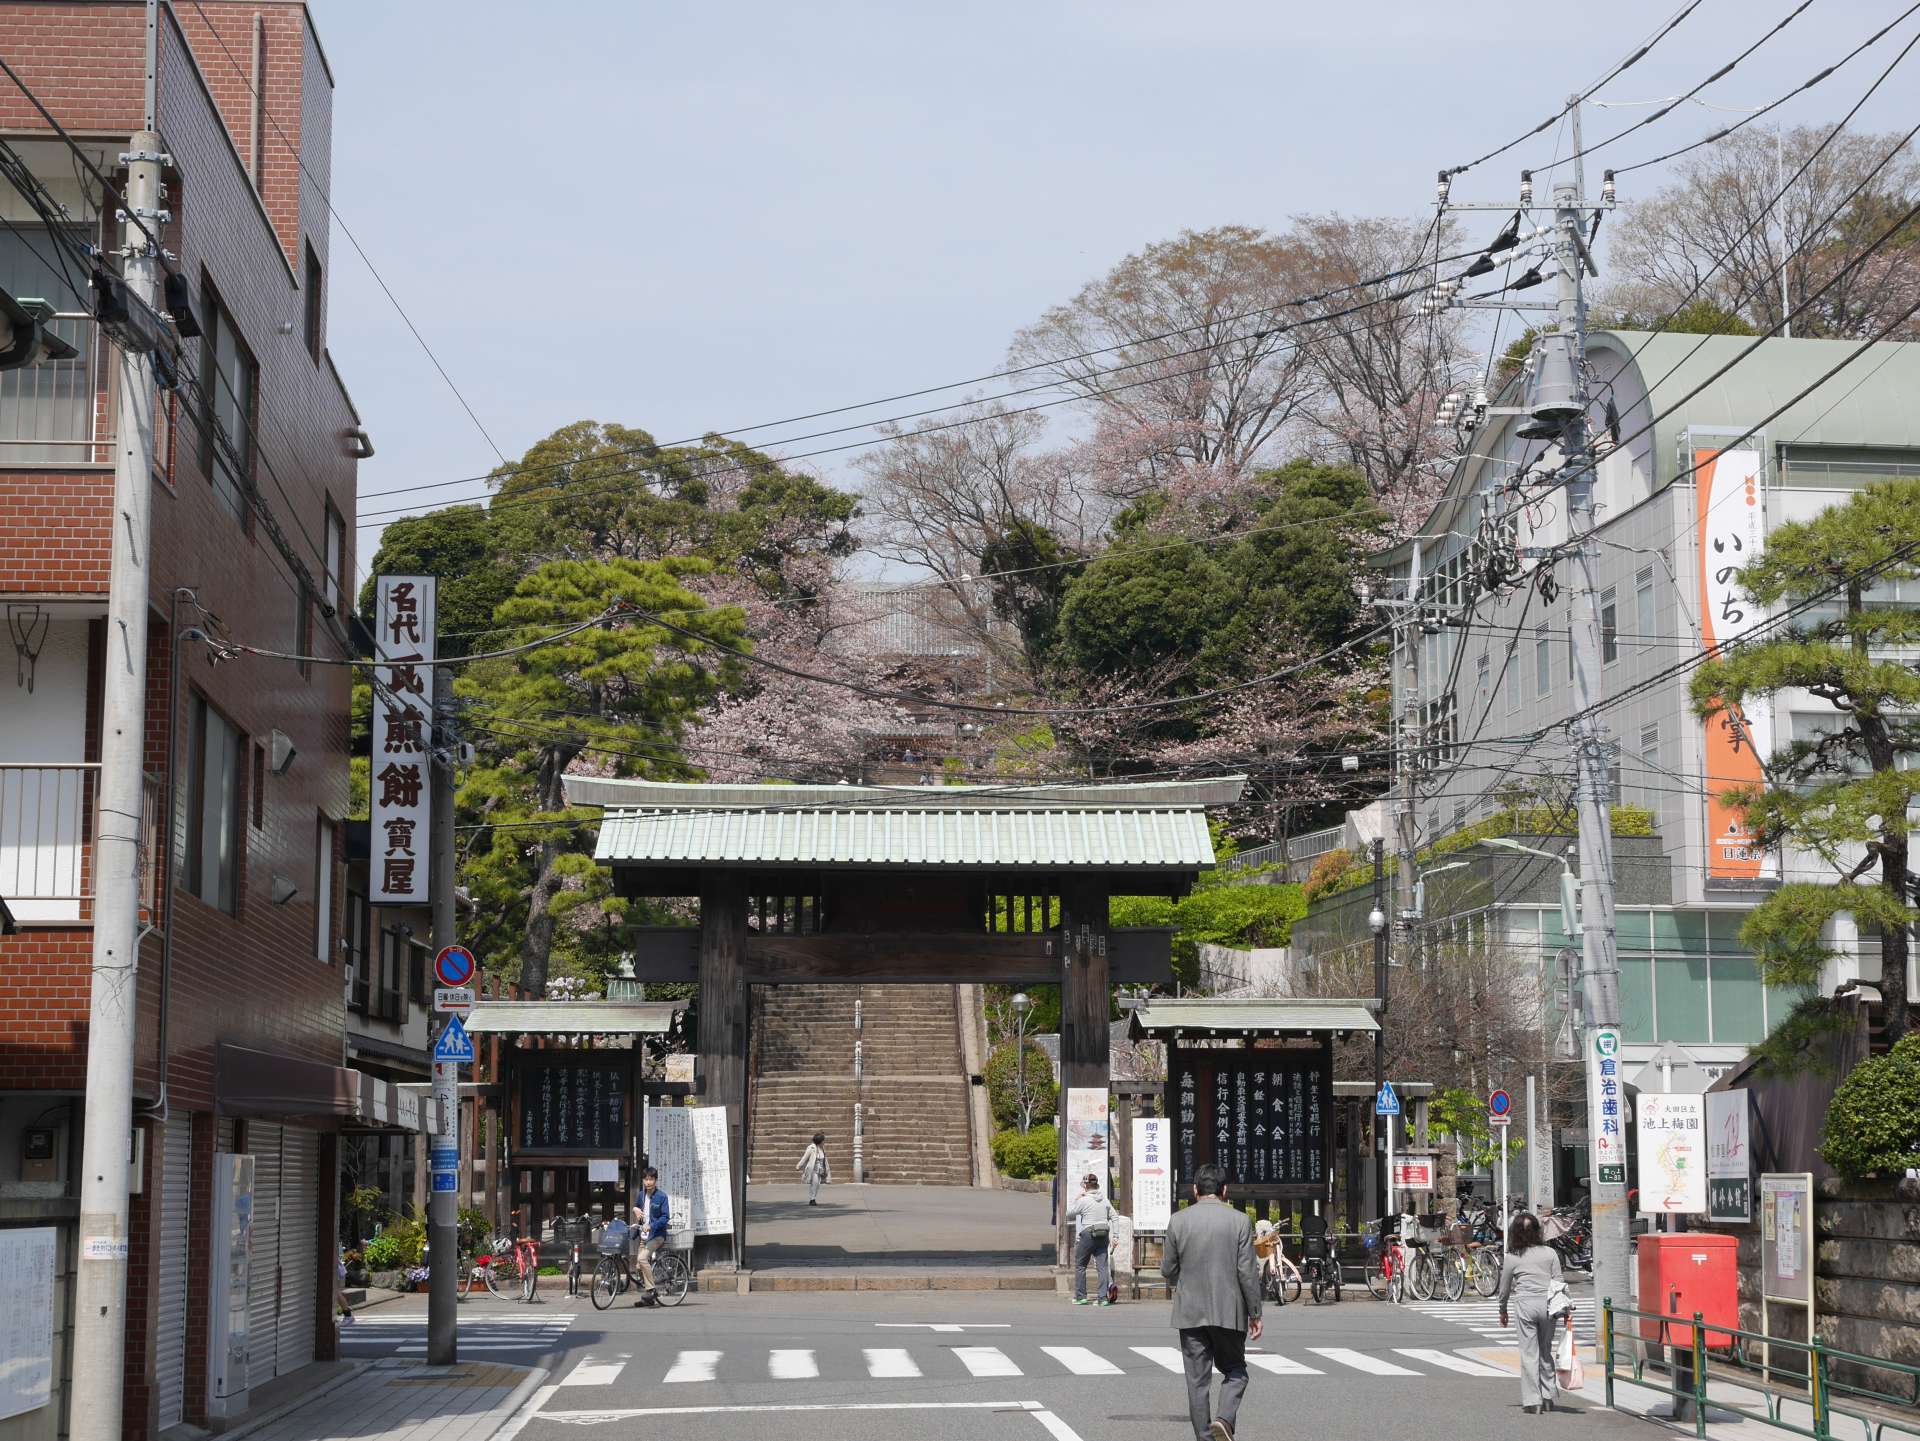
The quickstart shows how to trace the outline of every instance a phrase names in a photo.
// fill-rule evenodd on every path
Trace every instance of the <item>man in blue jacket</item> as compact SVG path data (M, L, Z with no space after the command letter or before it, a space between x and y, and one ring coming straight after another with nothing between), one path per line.
M651 1260L668 1243L669 1205L667 1196L658 1189L657 1169L648 1166L643 1172L640 1192L635 1195L633 1210L636 1244L635 1263L640 1274L644 1289L635 1302L636 1306L657 1304L657 1294Z

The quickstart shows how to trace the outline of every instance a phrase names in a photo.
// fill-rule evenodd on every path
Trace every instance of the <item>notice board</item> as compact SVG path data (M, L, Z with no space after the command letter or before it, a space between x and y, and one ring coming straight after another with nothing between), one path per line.
M50 1227L0 1229L0 1419L18 1415L49 1405L52 1394L54 1271L56 1229Z
M1237 1193L1312 1199L1325 1194L1331 1177L1332 1065L1330 1045L1324 1042L1308 1047L1280 1049L1171 1047L1169 1057L1170 1112L1174 1123L1178 1191L1184 1192L1199 1165L1217 1164Z
M515 1059L517 1118L514 1147L521 1152L602 1153L617 1156L626 1154L629 1063L625 1058L580 1064L545 1064L536 1059L537 1051Z
M670 1231L691 1228L696 1235L731 1235L734 1225L730 1180L727 1114L724 1107L654 1107L649 1108L648 1161L658 1172L660 1188L668 1195Z

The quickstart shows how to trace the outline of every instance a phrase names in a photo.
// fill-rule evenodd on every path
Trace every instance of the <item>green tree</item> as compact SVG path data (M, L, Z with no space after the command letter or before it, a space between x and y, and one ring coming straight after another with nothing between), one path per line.
M512 594L521 577L533 566L529 557L513 549L511 537L488 511L474 505L460 505L397 520L386 528L359 600L362 615L373 614L375 575L412 574L435 576L439 656L456 659L493 647L496 608Z
M1871 603L1870 590L1920 576L1920 479L1876 483L1810 520L1780 526L1769 535L1766 552L1739 572L1742 589L1753 603L1767 607L1838 594L1838 611L1779 638L1740 647L1701 667L1692 680L1693 705L1702 718L1730 718L1751 699L1802 690L1835 708L1831 724L1822 736L1796 739L1773 755L1767 786L1729 791L1764 846L1794 845L1835 866L1835 883L1788 882L1762 900L1741 930L1771 985L1812 986L1832 953L1821 932L1839 912L1879 935L1887 1029L1896 1042L1907 1030L1908 929L1915 919L1907 815L1920 789L1920 768L1910 768L1920 745L1920 676L1907 661L1889 658L1885 651L1920 641L1920 611ZM1861 879L1878 866L1878 882Z
M1274 499L1263 507L1250 534L1227 551L1222 566L1235 585L1236 603L1228 609L1229 622L1211 643L1219 672L1232 671L1229 657L1254 651L1259 636L1277 629L1305 639L1316 649L1349 637L1363 611L1354 580L1364 558L1357 539L1381 535L1386 522L1364 474L1352 466L1328 466L1301 458L1257 478L1276 493Z
M463 725L482 756L463 781L458 802L469 830L463 875L477 904L483 953L495 958L517 951L520 982L537 996L544 992L557 925L592 931L580 907L611 925L624 909L592 858L591 810L567 806L563 778L576 761L589 758L600 772L670 779L692 774L679 749L686 724L738 665L713 653L742 647L743 624L737 609L709 610L681 581L706 569L699 561L554 561L529 574L495 613L508 644L537 642L570 623L592 620L621 605L649 612L671 611L706 644L643 622L617 619L511 657L477 662L462 673L455 692L464 702Z
M1174 658L1197 656L1221 627L1230 601L1230 579L1202 545L1167 544L1164 539L1122 541L1088 566L1070 585L1058 616L1059 657L1073 669L1094 676L1144 676ZM1194 689L1205 682L1190 671L1176 682L1176 688Z
M1886 1054L1865 1059L1850 1072L1837 1089L1824 1122L1819 1154L1844 1177L1857 1181L1873 1175L1897 1175L1920 1165L1920 1035L1907 1035Z

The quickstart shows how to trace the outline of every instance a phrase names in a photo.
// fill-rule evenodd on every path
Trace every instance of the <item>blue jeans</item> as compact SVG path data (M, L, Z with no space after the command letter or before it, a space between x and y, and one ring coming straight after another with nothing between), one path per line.
M1080 1231L1076 1240L1074 1255L1075 1273L1075 1300L1086 1300L1086 1265L1090 1257L1096 1261L1099 1299L1106 1299L1110 1284L1109 1263L1109 1231L1104 1228L1097 1229L1087 1228Z

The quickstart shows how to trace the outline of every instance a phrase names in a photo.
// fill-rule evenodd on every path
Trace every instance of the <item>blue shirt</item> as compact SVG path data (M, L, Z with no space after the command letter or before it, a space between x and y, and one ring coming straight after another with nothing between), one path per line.
M635 1194L634 1208L642 1212L641 1232L644 1239L649 1239L667 1234L669 1227L669 1207L667 1194L657 1188L650 1196L643 1190Z

